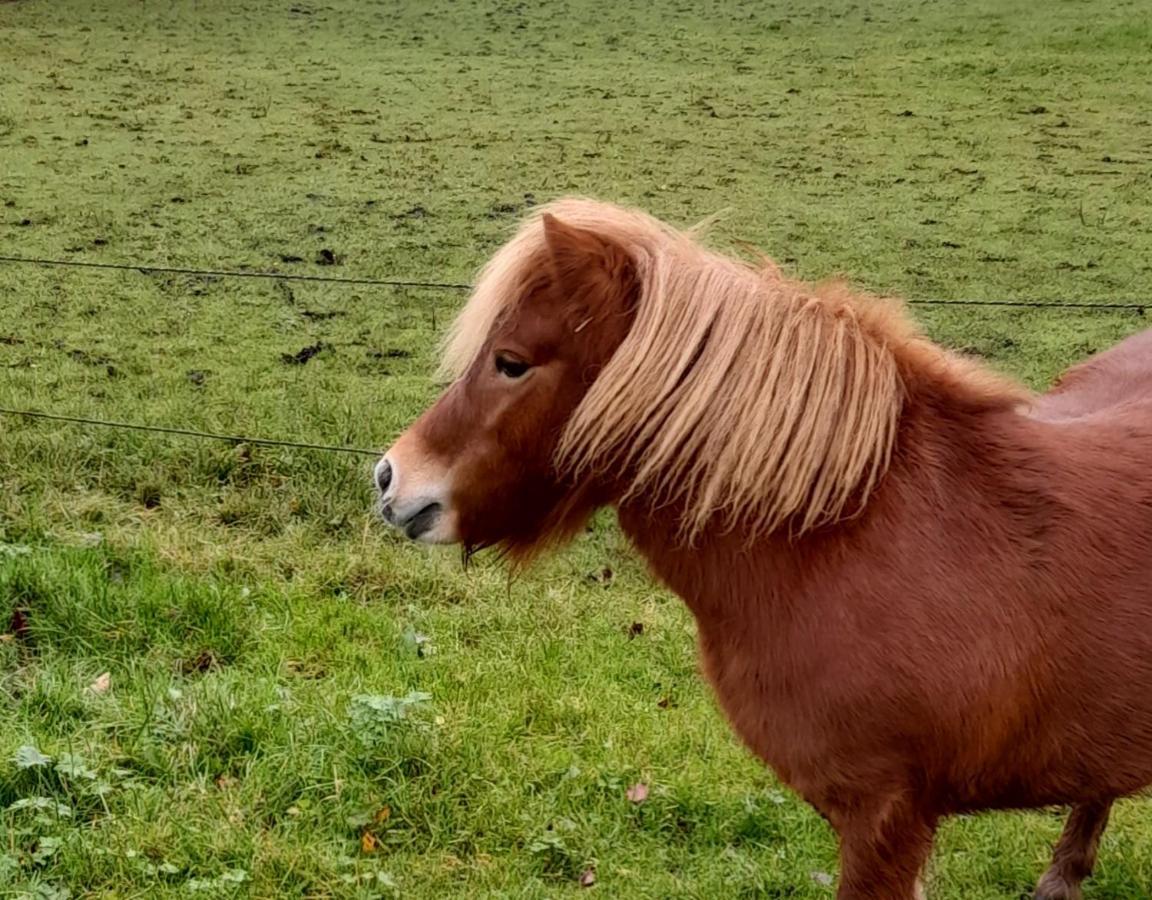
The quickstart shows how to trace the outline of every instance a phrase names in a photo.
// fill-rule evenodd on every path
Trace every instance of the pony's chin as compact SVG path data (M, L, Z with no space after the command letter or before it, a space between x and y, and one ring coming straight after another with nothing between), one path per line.
M459 544L461 540L454 534L447 531L443 532L437 527L409 539L417 543L433 546L449 546Z

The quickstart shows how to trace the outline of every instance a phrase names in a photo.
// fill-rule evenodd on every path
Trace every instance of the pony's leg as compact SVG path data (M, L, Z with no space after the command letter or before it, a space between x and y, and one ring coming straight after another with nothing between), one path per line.
M1078 900L1082 899L1081 882L1091 874L1095 864L1099 841L1108 820L1113 800L1108 799L1079 804L1073 807L1055 850L1052 864L1038 883L1035 895L1036 900Z
M914 814L911 810L889 810L882 817L854 817L840 823L840 883L836 900L923 900L925 894L920 877L931 851L936 825L935 819Z

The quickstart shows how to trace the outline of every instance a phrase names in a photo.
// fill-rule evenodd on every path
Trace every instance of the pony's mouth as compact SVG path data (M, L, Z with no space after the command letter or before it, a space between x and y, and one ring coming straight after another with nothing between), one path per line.
M419 508L414 512L406 514L398 514L392 502L382 501L379 507L380 516L390 525L403 531L410 540L419 540L427 535L435 527L443 512L443 505L438 502L431 502Z
M423 507L405 522L399 524L408 538L414 540L418 540L433 529L440 517L443 511L442 505L437 502L432 502Z
M433 501L398 509L397 504L391 499L381 499L377 506L377 511L380 517L385 523L401 532L410 540L428 544L451 544L456 542L454 518L440 501Z

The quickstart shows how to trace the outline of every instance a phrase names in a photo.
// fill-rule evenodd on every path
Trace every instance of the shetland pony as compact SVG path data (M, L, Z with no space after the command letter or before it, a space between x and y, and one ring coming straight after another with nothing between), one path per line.
M659 579L685 601L696 618L703 668L734 730L777 774L825 817L840 836L840 900L908 900L921 894L920 879L940 819L954 813L1068 804L1073 810L1035 896L1049 900L1079 898L1114 800L1152 784L1152 332L1146 332L1071 370L1050 393L1039 396L927 341L893 302L858 296L839 286L808 286L711 252L696 239L635 210L569 198L538 211L487 265L447 341L443 366L453 383L379 461L375 474L383 518L420 541L500 548L519 563L574 536L601 505L615 506L623 530Z

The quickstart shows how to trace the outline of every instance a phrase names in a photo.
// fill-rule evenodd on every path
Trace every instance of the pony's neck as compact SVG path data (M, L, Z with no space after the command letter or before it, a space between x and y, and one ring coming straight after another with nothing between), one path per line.
M1034 394L1020 383L989 368L978 361L957 355L920 336L896 342L888 349L895 357L906 399L906 414L913 414L926 408L935 410L937 414L962 416L968 413L993 412L1024 408L1034 399Z

